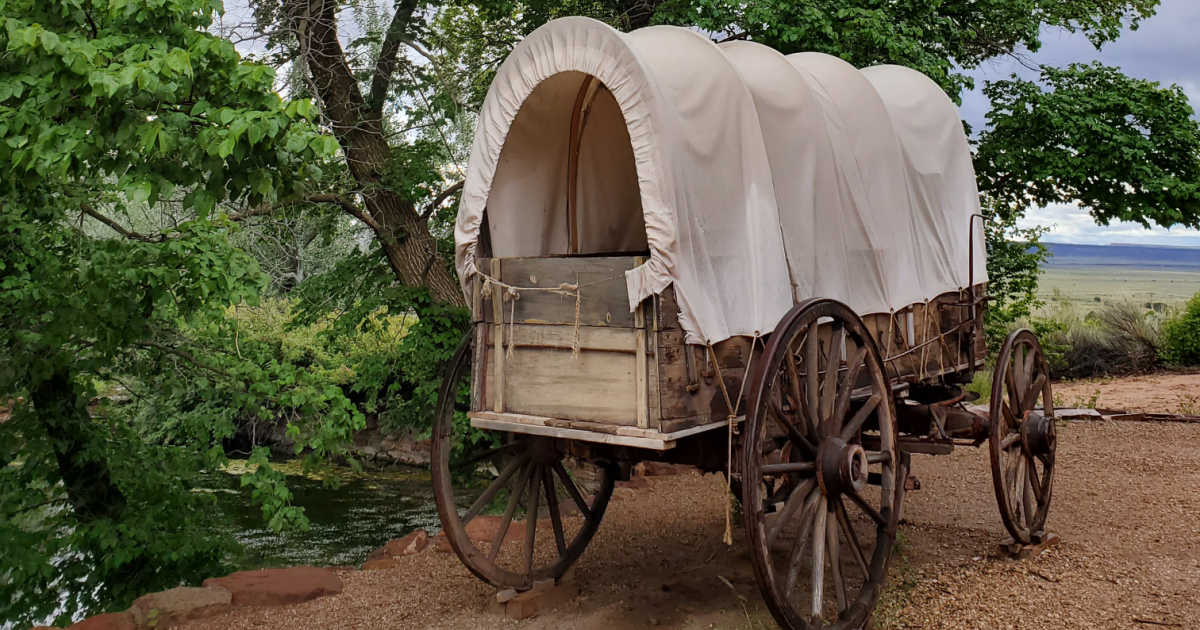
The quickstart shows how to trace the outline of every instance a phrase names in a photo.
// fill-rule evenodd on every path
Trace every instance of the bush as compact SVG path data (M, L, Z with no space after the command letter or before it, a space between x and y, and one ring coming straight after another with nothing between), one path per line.
M1159 360L1160 334L1160 316L1155 312L1127 302L1113 302L1080 316L1078 312L1061 305L1051 315L1018 322L1013 327L1028 327L1036 334L1042 345L1052 376L1056 378L1075 378L1144 372L1155 367Z
M1168 320L1163 326L1161 341L1161 356L1164 361L1177 365L1195 365L1200 364L1200 292L1190 299L1182 312Z

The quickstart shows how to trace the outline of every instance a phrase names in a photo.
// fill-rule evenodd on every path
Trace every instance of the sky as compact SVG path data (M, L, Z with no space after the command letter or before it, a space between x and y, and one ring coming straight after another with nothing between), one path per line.
M1200 111L1200 0L1163 0L1155 16L1143 21L1136 31L1127 30L1117 41L1107 44L1099 52L1081 34L1072 35L1055 29L1043 32L1043 46L1038 52L1025 54L1025 59L1033 64L1064 66L1073 62L1099 61L1107 65L1119 67L1128 75L1181 86L1195 110ZM1058 242L1102 244L1113 242L1200 247L1200 230L1177 227L1169 230L1157 226L1149 230L1136 223L1115 223L1099 227L1085 211L1071 205L1053 205L1045 208L1031 208L1023 219L1022 226L1040 225L1051 227L1042 240ZM980 93L985 81L1003 79L1014 73L1029 79L1036 75L1016 60L1007 58L990 62L973 72L977 89L963 97L961 115L976 130L983 128L989 101Z

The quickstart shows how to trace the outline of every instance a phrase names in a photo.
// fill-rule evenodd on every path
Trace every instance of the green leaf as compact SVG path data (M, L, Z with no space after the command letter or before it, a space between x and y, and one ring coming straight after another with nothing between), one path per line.
M236 145L236 138L232 135L228 135L218 144L217 151L217 155L223 159L231 155Z

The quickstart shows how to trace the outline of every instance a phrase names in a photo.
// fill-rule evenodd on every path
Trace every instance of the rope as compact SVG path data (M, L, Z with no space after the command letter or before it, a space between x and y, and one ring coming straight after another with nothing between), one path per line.
M476 268L476 272L484 279L480 291L482 296L494 298L493 286L501 290L499 299L510 301L509 337L506 349L506 358L512 359L515 345L515 303L520 297L521 292L544 292L575 298L574 335L572 345L572 358L578 358L581 350L581 304L583 287L609 282L616 279L623 278L624 274L603 278L587 283L578 283L578 274L576 283L562 283L555 287L537 287L513 285L502 281ZM501 321L499 324L502 330L505 322Z
M727 423L727 466L726 470L727 492L727 502L725 512L725 528L722 541L727 545L732 545L732 515L734 498L732 492L732 446L735 434L735 421L740 409L740 403L744 395L751 365L753 361L754 351L761 339L760 333L756 331L751 343L750 352L745 362L744 372L736 401L731 400L721 372L720 366L711 343L706 344L710 359L717 373L718 382L729 413Z

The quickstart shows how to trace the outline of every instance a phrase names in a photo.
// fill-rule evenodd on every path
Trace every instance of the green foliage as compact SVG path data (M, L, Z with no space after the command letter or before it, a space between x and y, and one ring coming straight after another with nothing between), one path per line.
M1015 78L990 83L983 91L992 103L988 127L981 135L975 163L982 189L1017 212L1032 204L1079 203L1102 225L1114 220L1133 221L1149 227L1152 222L1168 228L1173 225L1200 226L1200 126L1185 94L1180 86L1162 87L1158 83L1127 77L1117 69L1096 64L1074 64L1062 69L1043 67L1040 83Z
M61 623L82 613L124 607L134 595L218 570L229 542L208 535L206 498L189 491L198 471L223 461L220 443L233 432L233 413L270 397L287 408L325 413L324 423L300 431L305 444L322 453L334 448L358 419L335 387L293 387L297 366L257 364L245 357L191 346L181 327L229 335L220 348L236 347L236 330L224 323L226 306L256 300L266 281L253 259L230 244L236 227L225 211L285 199L302 192L301 184L337 146L310 125L315 111L310 101L283 102L273 89L273 70L242 61L230 43L206 32L215 5L208 1L168 0L153 1L3 0L0 4L0 348L0 394L28 399L0 429L0 524L0 557L0 617L27 624L53 612ZM228 409L215 397L194 408L174 440L150 443L120 414L93 400L92 380L119 378L141 375L172 394L236 392ZM264 472L259 495L276 525L296 522L277 479ZM140 214L173 217L143 233L130 228Z
M984 231L987 255L988 289L989 300L985 314L985 328L989 349L993 352L997 351L1007 335L1012 324L1019 319L1029 317L1033 309L1040 304L1037 294L1039 267L1049 256L1049 251L1039 240L1045 228L1018 228L1015 217L1006 217L995 211L995 204L988 204L985 209Z
M1162 333L1162 358L1167 362L1178 365L1200 365L1200 293L1190 299L1182 311L1164 323Z

